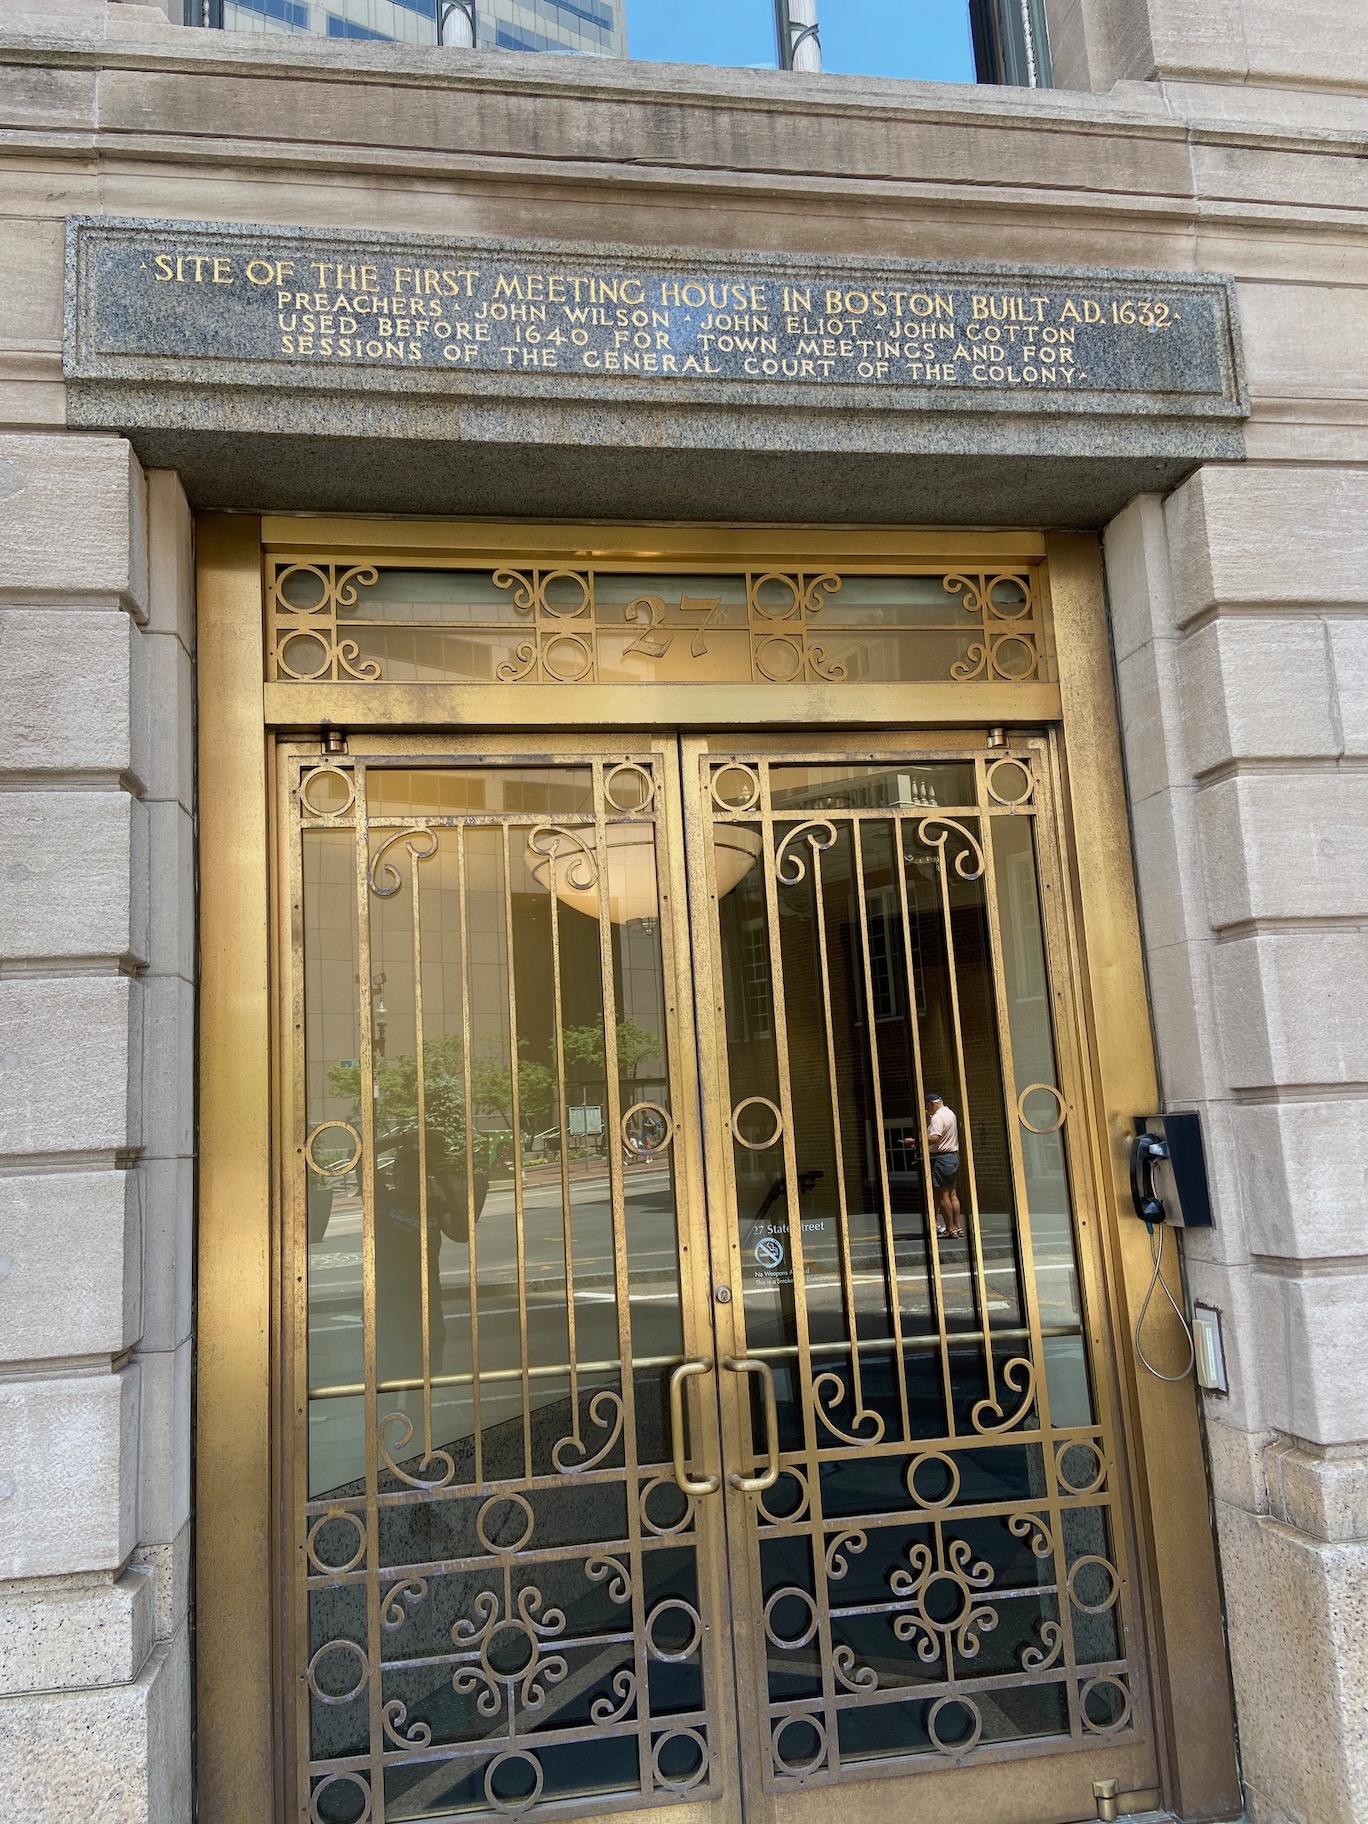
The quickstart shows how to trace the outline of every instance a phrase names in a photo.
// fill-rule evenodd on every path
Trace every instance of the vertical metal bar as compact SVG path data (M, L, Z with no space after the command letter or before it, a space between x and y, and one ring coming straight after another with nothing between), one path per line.
M510 825L502 823L501 833L510 1071L510 1110L513 1132L512 1147L517 1295L521 1381L524 1475L529 1478L533 1475L526 1282L525 1225L517 1003L511 870Z
M308 763L295 761L280 769L289 775L288 801L283 814L285 879L277 884L276 917L286 904L290 910L288 953L281 954L289 990L288 1022L281 1034L287 1104L295 1146L282 1148L286 1226L282 1288L281 1368L289 1402L282 1428L296 1550L290 1554L285 1666L289 1690L309 1658L308 1552L297 1548L308 1534L310 1373L309 1325L310 1273L308 1230L308 1168L300 1153L308 1134L305 963L307 928L305 921L302 815L298 782ZM298 1811L307 1816L311 1741L308 1700L286 1707L283 1734L292 1748ZM302 1209L299 1182L302 1168L304 1189Z
M618 1066L616 992L614 979L607 807L603 759L593 761L595 844L600 860L598 875L598 932L604 1041L607 1146L614 1249L614 1280L619 1352L619 1391L622 1404L626 1512L633 1620L640 1604L644 1616L644 1570L641 1537L629 1269L622 1160L621 1099ZM638 1680L637 1725L639 1770L644 1773L650 1749L648 1679L643 1631L634 1625L634 1669ZM652 847L655 860L655 828L652 824Z
M483 1446L481 1405L478 1294L478 1267L474 1181L474 1136L471 1047L470 980L467 827L464 821L457 826L457 872L460 961L463 1111L465 1132L465 1177L468 1250L468 1289L471 1354L471 1377L473 1464L474 1479L477 1486L483 1483Z
M908 862L903 850L904 820L900 816L893 819L902 924L905 971L908 995L907 1024L911 1039L917 1125L926 1219L926 1235L932 1293L935 1303L934 1318L938 1332L945 1417L945 1436L953 1438L957 1432L945 1311L944 1293L935 1216L934 1188L931 1182L925 1108L925 1083L919 1024L916 1007L916 976L911 940L910 910L906 876Z
M415 857L411 869L411 896L418 1172L422 1404L424 1468L430 1463L433 1447L430 1315L429 1290L431 1255L428 1210L428 1169L426 1103L425 1039L422 982L422 949L419 902L418 864Z
M384 1782L381 1599L379 1584L378 1472L377 1313L375 1213L375 1101L368 822L365 767L358 762L356 770L356 834L360 1011L360 1065L362 1157L360 1177L363 1205L363 1239L362 1244L366 1574L369 1745L373 1819L379 1824L385 1819Z
M819 1636L825 1647L821 1654L822 1705L829 1749L829 1766L834 1772L837 1762L835 1691L831 1657L830 1614L824 1571L825 1559L810 1333L808 1321L795 1146L794 1119L787 1030L787 1012L779 914L775 827L768 761L754 762L760 791L763 866L770 961L777 1084L783 1127L782 1143L791 1266L793 1274L795 1339L798 1353L795 1394L800 1398L803 1418L804 1461L810 1497L808 1523ZM761 1630L757 1654L761 1716L769 1717L766 1654ZM748 1439L752 1428L749 1401L742 1407ZM765 1735L768 1753L768 1726Z
M572 1210L569 1170L569 1142L566 1094L559 914L557 891L558 858L553 848L548 861L549 906L553 985L553 1019L562 1203L562 1227L566 1293L567 1355L572 1439L582 1451L583 1445L580 1425L576 1314L574 1288ZM596 855L596 866L602 868L603 856Z
M595 843L600 859L598 874L599 946L607 1108L609 1181L614 1243L614 1279L625 1434L629 1434L628 1462L635 1461L634 1389L630 1385L629 1371L631 1359L630 1302L620 1124L621 1101L618 1077L616 997L613 966L607 811L602 760L593 761Z
M959 1001L958 973L954 942L949 891L949 833L938 849L942 916L955 1053L957 1088L960 1104L961 1142L970 1196L969 1233L973 1253L976 1294L982 1335L987 1395L989 1402L996 1400L996 1371L993 1361L977 1190L973 1162L971 1126Z
M820 851L813 847L811 858L815 904L815 921L818 939L819 973L823 1009L834 1149L843 1304L851 1347L851 1382L857 1425L864 1414L857 1318L849 1244L849 1215L845 1184L843 1148L835 1049L821 859Z
M875 1138L885 1255L896 1356L898 1393L904 1438L910 1438L910 1417L906 1380L900 1300L887 1165L882 1090L872 983L867 900L864 879L862 822L854 817L850 826L866 1016L866 1026L875 1122ZM852 1338L853 1353L858 1355L857 1338Z
M1019 1088L1016 1078L1009 1003L1007 999L1001 917L992 836L995 821L984 784L984 766L981 758L977 763L984 838L985 871L984 878L992 966L991 971L1000 1037L999 1051L1013 1188L1016 1204L1015 1236L1020 1253L1032 1360L1037 1370L1036 1402L1041 1415L1040 1430L1049 1431L1049 1412L1031 1230L1018 1107ZM1033 884L1035 879L1035 842L1032 828ZM1032 827L1035 817L1020 812ZM1051 1022L1051 1049L1053 1054L1053 1026Z
M1139 1618L1132 1608L1129 1563L1133 1553L1140 1562L1131 1484L1125 1479L1125 1457L1118 1438L1115 1337L1107 1313L1104 1263L1100 1256L1100 1225L1084 1216L1077 1201L1091 1184L1095 1200L1100 1183L1088 1164L1089 1140L1094 1142L1106 1132L1103 1112L1092 1100L1089 1047L1081 1010L1088 1004L1089 992L1083 966L1083 937L1065 885L1070 838L1061 826L1065 793L1059 735L1041 741L1036 777L1037 886L1057 1070L1071 1113L1061 1134L1071 1201L1071 1228L1081 1316L1097 1426L1112 1498L1106 1504L1111 1554L1122 1583L1116 1609L1120 1617L1120 1645L1129 1660L1133 1686L1148 1680L1148 1661ZM1107 1193L1103 1179L1101 1209L1105 1210ZM1078 1701L1075 1684L1071 1708Z
M1055 1462L1028 1197L1024 1167L1009 1003L1007 998L1001 916L992 839L995 817L986 784L986 763L981 756L975 762L985 863L984 881L990 939L991 970L999 1030L999 1051L1016 1213L1014 1227L1021 1265L1046 1491L1042 1507L1048 1505L1060 1618L1063 1630L1063 1656L1069 1675L1067 1682L1071 1731L1077 1739L1082 1733L1071 1606L1066 1587L1067 1559ZM1039 895L1034 819L1030 813L1016 813L1027 818L1032 837L1031 847L1033 890ZM1049 972L1044 953L1044 934L1042 918L1041 943L1049 1009ZM1031 774L1038 791L1042 783L1033 767ZM1051 1019L1051 1052L1056 1052Z
M469 856L465 847L466 824L456 825L456 926L461 949L461 1102L465 1119L465 1241L467 1245L467 1296L471 1305L471 1445L474 1452L474 1480L479 1488L485 1464L485 1441L480 1423L480 1293L474 1234L474 1110L471 1091L471 933L469 929Z
M662 770L664 795L658 864L669 1055L670 1109L678 1124L673 1146L684 1354L711 1357L721 1348L742 1348L745 1320L744 1277L735 1212L735 1151L728 1122L730 1078L706 738L685 736ZM712 1615L704 1690L726 1818L739 1818L750 1791L763 1791L766 1699L758 1680L754 1616L762 1605L753 1509L725 1497L696 1507L694 1555L702 1603ZM734 1385L699 1401L707 1438L713 1416L724 1461L741 1450L742 1417ZM711 1284L736 1290L730 1301L713 1303ZM728 1577L727 1538L735 1548ZM677 813L685 842L674 838Z

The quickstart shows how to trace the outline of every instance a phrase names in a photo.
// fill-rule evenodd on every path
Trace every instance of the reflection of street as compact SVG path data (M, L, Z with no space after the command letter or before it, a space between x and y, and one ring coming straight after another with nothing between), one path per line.
M559 1167L533 1167L523 1176L523 1303L519 1305L518 1228L512 1180L491 1183L474 1235L477 1295L471 1307L469 1245L440 1237L439 1273L442 1370L433 1394L433 1437L438 1444L471 1434L476 1422L472 1383L478 1347L480 1428L520 1416L525 1342L530 1401L534 1410L568 1398L571 1351L566 1268L566 1227ZM345 1396L314 1400L310 1417L315 1488L335 1487L362 1474L362 1229L360 1200L354 1189L335 1197L327 1232L310 1249L310 1381L312 1389L350 1389ZM636 1362L676 1360L682 1352L675 1205L668 1164L628 1164L623 1172L630 1353ZM568 1169L575 1358L584 1388L619 1385L620 1340L611 1191L605 1160L575 1161ZM745 1317L751 1348L787 1354L795 1342L787 1225L772 1212L765 1222L743 1227ZM834 1218L806 1218L803 1235L806 1306L812 1343L840 1345L848 1335L846 1303ZM883 1226L871 1213L852 1212L849 1221L850 1285L862 1345L892 1333ZM983 1277L989 1326L1000 1334L1024 1323L1011 1224L1004 1213L983 1215ZM901 1326L907 1344L926 1339L936 1329L936 1300L919 1223L911 1233L900 1215L894 1237ZM1076 1279L1066 1222L1055 1245L1037 1238L1036 1287L1043 1327L1074 1330L1078 1323ZM975 1333L980 1323L977 1261L964 1243L942 1242L939 1249L942 1316L950 1333ZM397 1389L382 1396L381 1411L404 1411L421 1437L421 1394ZM386 1382L386 1358L402 1339L377 1338L379 1379ZM410 1324L419 1331L422 1313L415 1302Z
M777 1341L793 1281L787 1222L772 1215L766 1221L744 1227L742 1252L747 1310L752 1329L763 1326L766 1342ZM804 1291L810 1331L814 1340L835 1341L846 1337L846 1293L835 1218L805 1214L802 1221ZM880 1219L874 1213L851 1211L848 1218L849 1285L862 1337L891 1333L887 1246ZM1004 1212L985 1212L982 1218L982 1273L989 1324L995 1329L1025 1322L1012 1222ZM904 1214L894 1217L893 1249L898 1281L897 1303L904 1333L926 1334L935 1324L934 1280L919 1224L913 1229ZM1037 1244L1034 1279L1042 1326L1073 1328L1078 1323L1077 1280L1066 1220L1058 1243ZM938 1251L941 1304L948 1331L976 1330L979 1323L978 1258L967 1240L940 1240ZM785 1340L792 1341L790 1319Z
M523 1331L518 1293L518 1229L512 1179L491 1183L474 1234L476 1297L470 1298L471 1247L442 1236L439 1255L443 1370L433 1397L434 1441L445 1442L472 1432L474 1346L478 1347L481 1428L518 1416L522 1410ZM559 1167L538 1167L524 1174L522 1233L527 1367L533 1408L568 1397L569 1338L565 1220ZM627 1165L623 1173L631 1354L636 1361L677 1358L682 1350L674 1202L669 1165ZM606 1161L575 1162L569 1166L570 1257L576 1358L584 1387L617 1385L621 1355L611 1192ZM310 1248L310 1383L312 1390L358 1388L362 1377L362 1215L360 1197L336 1195L326 1234ZM315 1400L310 1414L314 1487L334 1487L363 1473L361 1400L354 1395ZM421 1395L412 1390L382 1396L381 1410L402 1410L420 1427ZM387 1346L395 1339L377 1338L378 1378L385 1383ZM419 1331L422 1312L415 1303L410 1322Z

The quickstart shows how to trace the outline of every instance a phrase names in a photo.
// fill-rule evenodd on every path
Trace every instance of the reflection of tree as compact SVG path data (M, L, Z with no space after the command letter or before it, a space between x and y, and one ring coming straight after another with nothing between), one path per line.
M462 1047L456 1034L426 1043L423 1053L423 1090L427 1126L443 1135L450 1161L464 1165L466 1129ZM417 1129L418 1107L418 1061L416 1053L374 1060L376 1142L382 1146ZM347 1062L329 1070L329 1092L350 1101L357 1116L361 1106L361 1071L359 1063Z
M616 1033L617 1066L619 1079L636 1078L640 1066L646 1059L659 1054L660 1044L656 1036L628 1018L617 1022ZM604 1066L603 1030L599 1026L566 1027L564 1041L567 1070L575 1069L588 1076L603 1072Z
M446 1140L450 1160L463 1163L465 1152L465 1059L459 1033L428 1041L423 1048L423 1092L428 1127L437 1129ZM377 1135L387 1137L417 1130L418 1064L416 1053L374 1060ZM522 1056L527 1040L520 1042L517 1072L519 1111L524 1134L532 1135L549 1123L556 1102L556 1074L554 1066ZM513 1128L513 1075L510 1061L473 1057L470 1062L471 1097L476 1113L498 1115L509 1130ZM563 1029L563 1047L567 1082L601 1080L605 1067L603 1027L587 1025ZM643 1063L660 1052L658 1037L627 1018L616 1025L617 1063L620 1080L634 1079ZM333 1066L328 1077L330 1093L349 1101L358 1114L361 1100L361 1070L358 1062Z

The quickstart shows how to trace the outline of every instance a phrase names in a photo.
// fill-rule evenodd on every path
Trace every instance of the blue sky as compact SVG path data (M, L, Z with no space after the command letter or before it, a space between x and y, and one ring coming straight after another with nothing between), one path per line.
M966 0L817 0L825 70L834 72L969 82L974 79ZM629 52L634 58L727 65L775 66L774 0L626 0Z

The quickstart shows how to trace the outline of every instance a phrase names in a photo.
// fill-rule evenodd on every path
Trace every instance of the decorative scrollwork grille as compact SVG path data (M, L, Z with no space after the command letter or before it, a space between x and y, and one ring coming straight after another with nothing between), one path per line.
M703 761L698 795L712 824L721 912L717 966L724 985L730 1187L739 1237L746 1352L768 1361L780 1385L780 1477L752 1508L750 1583L757 1592L754 1701L768 1721L765 1780L771 1791L863 1778L894 1763L908 1771L1086 1748L1101 1738L1134 1740L1138 1726L1123 1517L1108 1396L1091 1378L1071 1206L1080 1193L1072 1154L1076 1107L1051 1006L1038 822L1047 784L1041 742L1027 741L955 761L771 759L716 744ZM961 675L984 676L996 642L1028 611L986 576L959 579L985 630ZM759 864L727 893L722 868L748 831ZM949 1108L958 1149L939 1177L933 1111Z
M664 795L661 757L648 751L542 768L395 770L354 757L301 764L295 796L303 1060L298 1159L301 1275L308 1301L306 1421L295 1442L301 1480L290 1640L299 1675L296 1776L299 1816L324 1824L470 1810L516 1817L592 1793L601 1812L717 1795L719 1710L707 1618L720 1600L700 1557L698 1509L674 1483L661 1388L682 1357L678 1253L670 1188L683 1099L668 1019L659 837ZM309 626L329 620L356 572L328 572Z
M1000 570L746 568L717 564L698 572L568 564L402 570L371 564L349 566L293 552L271 558L268 571L269 678L276 682L582 685L621 682L748 683L759 687L896 682L1026 684L1046 676L1038 573L1031 564Z

